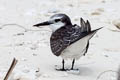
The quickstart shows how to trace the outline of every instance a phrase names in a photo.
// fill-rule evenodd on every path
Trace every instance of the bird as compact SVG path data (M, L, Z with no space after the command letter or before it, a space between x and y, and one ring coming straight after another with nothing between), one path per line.
M78 60L81 56L85 56L88 50L89 46L89 40L94 36L96 32L102 28L101 26L100 28L93 30L91 30L91 26L89 21L88 20L84 21L83 18L80 18L80 26L76 24L72 24L71 20L68 15L61 13L57 13L59 14L54 14L53 17L52 15L48 21L46 21L32 25L35 27L45 26L49 26L52 31L52 33L50 39L50 45L52 53L57 56L61 56L62 58L62 68L56 70L63 71L70 70L74 70L74 65L76 60ZM66 60L68 59L72 60L72 67L69 69L65 69L64 63L65 65L65 60Z

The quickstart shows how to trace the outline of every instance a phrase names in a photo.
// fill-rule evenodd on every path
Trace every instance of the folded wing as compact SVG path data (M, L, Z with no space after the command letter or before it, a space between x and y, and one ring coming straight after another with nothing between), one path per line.
M70 25L62 27L54 32L55 33L52 33L50 40L51 49L54 54L54 55L59 56L63 50L67 48L68 46L81 39L85 37L90 35L89 39L101 28L91 31L91 27L89 22L87 19L86 23L81 17L80 23L82 24L80 26L76 25ZM88 41L89 43L89 40Z

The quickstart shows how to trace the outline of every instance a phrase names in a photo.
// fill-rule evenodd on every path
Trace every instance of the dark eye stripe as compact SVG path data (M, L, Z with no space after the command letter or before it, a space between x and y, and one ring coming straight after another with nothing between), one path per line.
M56 22L60 21L60 19L55 19L55 23Z

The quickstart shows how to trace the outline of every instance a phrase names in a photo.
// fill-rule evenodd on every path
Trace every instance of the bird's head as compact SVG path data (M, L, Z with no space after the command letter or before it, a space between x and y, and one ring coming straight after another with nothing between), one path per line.
M72 25L70 18L66 15L64 14L56 14L52 16L51 16L49 20L44 22L33 25L33 26L37 27L41 26L45 26L49 25L53 32L60 28L68 25Z

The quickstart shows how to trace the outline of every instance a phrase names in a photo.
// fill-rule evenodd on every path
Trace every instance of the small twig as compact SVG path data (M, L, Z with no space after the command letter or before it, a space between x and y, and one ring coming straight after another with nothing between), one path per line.
M105 71L99 74L96 79L97 80L104 74L107 72L112 72L119 73L116 71L110 70L106 70L108 71Z
M17 60L14 58L12 63L4 79L4 80L8 80L8 79L14 68L17 63Z
M25 32L28 31L45 31L52 32L48 30L36 30L28 29L21 25L14 23L10 23L12 24L4 24L0 26L0 28L4 28L2 27L13 25L14 27L14 25L21 28L25 30Z
M115 24L116 28L120 29L120 26L116 25Z
M1 26L0 27L1 28L6 27L4 26L14 25L24 29L24 30L28 30L27 29L20 25L15 23L16 24L12 23L14 24L4 24Z
M120 80L120 69L119 67L118 73L117 80Z

